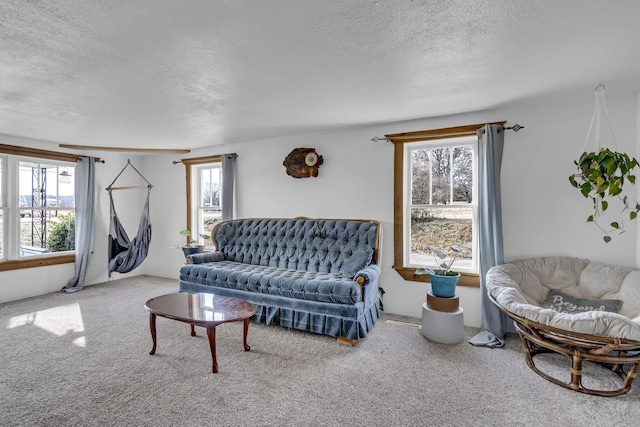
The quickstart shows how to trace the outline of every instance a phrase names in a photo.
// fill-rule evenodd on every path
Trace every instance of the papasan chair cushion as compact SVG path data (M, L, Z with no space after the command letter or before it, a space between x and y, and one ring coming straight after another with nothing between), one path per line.
M492 267L486 275L486 287L490 298L497 307L514 320L516 329L523 341L528 365L536 372L552 382L574 390L592 394L611 396L628 392L631 383L640 367L640 271L593 262L580 258L553 256L519 260ZM625 380L621 389L613 391L592 390L581 386L581 364L583 360L591 360L608 366ZM600 303L588 311L567 313L544 307L546 299L552 291L559 291L578 300L619 300L620 306L619 312L600 311ZM543 347L545 352L553 351L565 354L573 359L571 381L566 383L538 370L533 363L532 357L540 352ZM624 365L631 366L628 372L623 372Z
M487 273L487 290L500 306L511 312L534 322L561 329L585 334L640 341L640 271L593 262L583 259L568 257L543 257L516 261L494 267ZM603 311L589 311L569 314L541 307L551 290L558 290L579 299L600 300L622 300L622 305L619 313Z

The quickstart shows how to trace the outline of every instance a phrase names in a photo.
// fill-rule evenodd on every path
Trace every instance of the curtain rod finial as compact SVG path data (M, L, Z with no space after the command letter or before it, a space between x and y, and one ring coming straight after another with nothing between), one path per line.
M519 131L519 130L524 128L525 127L518 124L515 124L515 125L511 127L507 127L506 129L510 129L515 131L515 132Z
M381 141L385 141L388 142L389 140L388 138L384 137L378 137L376 136L372 138L371 141L376 143Z

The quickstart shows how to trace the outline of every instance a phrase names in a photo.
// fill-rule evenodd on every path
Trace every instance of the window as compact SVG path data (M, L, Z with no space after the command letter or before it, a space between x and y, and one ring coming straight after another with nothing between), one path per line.
M75 195L74 180L76 155L48 151L0 144L0 252L0 270L7 270L71 262L75 260Z
M446 140L437 140L407 145L406 165L408 190L405 199L405 222L408 226L407 231L405 258L404 265L438 267L433 256L429 253L428 246L433 246L446 251L453 242L472 249L470 254L464 258L458 257L452 267L457 272L477 273L475 228L477 213L474 165L476 155L477 139L473 137Z
M73 178L76 165L49 161L41 162L37 160L18 160L18 200L20 224L19 243L19 257L57 252L70 251L75 250L75 203Z
M187 227L191 232L190 240L195 240L201 245L211 248L212 244L210 239L212 228L222 219L222 173L221 156L206 157L190 159L183 159L182 162L186 165L188 201L187 212Z
M430 245L447 249L453 242L472 248L472 257L458 259L453 268L462 273L458 285L479 287L477 270L478 246L476 241L477 199L476 179L477 131L486 124L475 124L466 126L385 135L394 145L394 268L405 280L418 281L428 281L428 275L414 275L417 266L435 265L434 257L427 253L426 246ZM504 124L504 121L491 124Z
M194 214L191 222L196 234L192 234L192 238L197 235L199 244L205 244L205 246L210 246L210 241L211 231L214 225L221 221L222 214L221 207L221 191L222 187L221 164L217 163L206 164L195 166L193 172L196 178L193 182L195 184L192 195L193 212Z

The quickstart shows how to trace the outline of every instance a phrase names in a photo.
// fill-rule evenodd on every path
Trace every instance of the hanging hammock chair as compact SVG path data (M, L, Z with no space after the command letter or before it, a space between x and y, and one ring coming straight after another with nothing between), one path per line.
M110 199L110 222L108 242L109 242L108 253L108 274L110 278L112 272L125 273L130 272L141 264L147 256L151 240L152 232L149 213L149 199L152 186L128 160L127 164L114 180L107 188ZM133 189L135 188L147 188L147 194L136 236L131 241L117 215L112 194L113 190ZM129 165L146 181L148 185L142 186L112 187L113 184Z

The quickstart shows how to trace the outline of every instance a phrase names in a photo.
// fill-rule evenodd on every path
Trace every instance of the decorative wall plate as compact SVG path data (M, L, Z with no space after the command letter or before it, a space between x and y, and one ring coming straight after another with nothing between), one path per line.
M296 148L290 152L284 160L283 163L286 169L287 174L295 178L317 177L319 166L323 164L323 157L317 154L314 148Z

